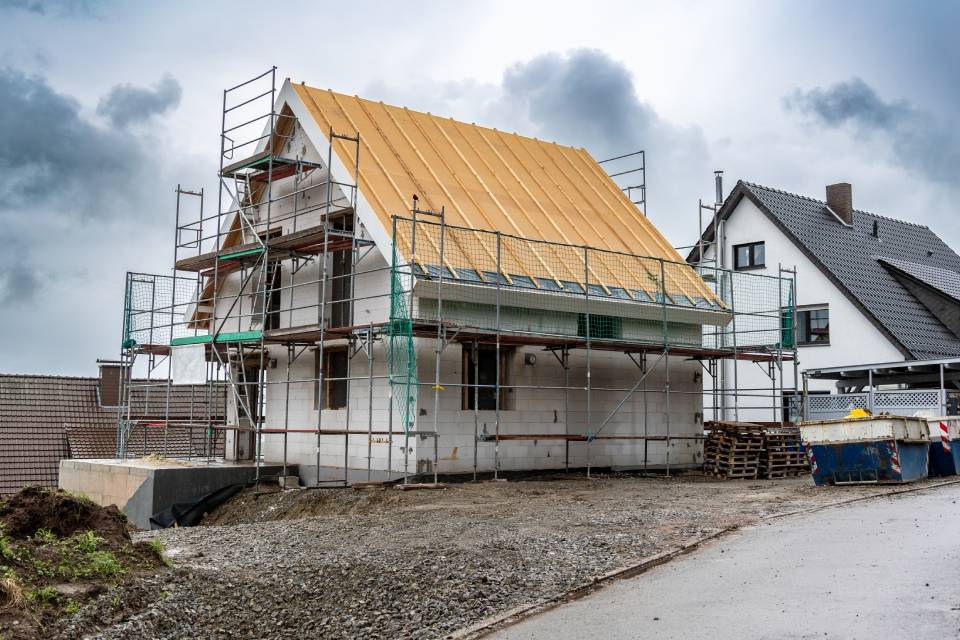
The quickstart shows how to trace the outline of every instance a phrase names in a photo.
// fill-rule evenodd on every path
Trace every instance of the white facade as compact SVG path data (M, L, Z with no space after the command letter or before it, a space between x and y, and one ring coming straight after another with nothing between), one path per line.
M547 469L592 466L695 465L702 461L703 386L701 365L681 357L666 358L656 365L657 356L647 356L651 370L644 385L618 406L641 375L637 363L621 352L591 352L588 381L586 351L571 351L567 376L555 356L541 347L519 346L508 350L506 401L499 415L499 433L547 435L596 433L607 416L618 409L594 442L537 439L479 443L474 434L495 434L497 412L462 409L463 349L470 348L453 341L441 351L440 384L435 390L435 339L418 338L414 341L420 382L415 431L438 432L438 473L472 472L475 454L479 471L494 470L495 451L502 470ZM385 341L373 343L372 360L361 347L351 351L347 408L320 410L316 374L319 346L290 349L283 345L268 345L263 460L321 467L384 471L434 471L434 441L430 438L403 438L398 407L392 413ZM390 301L389 238L360 196L357 220L363 236L377 243L361 250L355 270L353 315L350 324L356 327L389 321ZM282 261L280 329L318 323L321 290L330 303L333 288L320 286L320 258L307 262ZM301 213L324 202L325 186L296 199L290 198L272 204L269 227L285 234L320 224L322 212ZM233 273L226 278L217 302L218 321L228 318L220 331L244 331L259 327L254 311L258 302L250 292L240 296L239 307L231 305L240 285L241 273ZM284 154L326 164L326 141L308 116L306 120L293 93L285 90L280 97L287 96L300 120ZM376 434L316 434L316 430L393 431L396 435ZM324 183L327 171L315 170L299 188ZM680 437L672 440L607 439L603 436L669 436ZM274 183L274 197L290 192L292 180ZM324 350L348 347L347 339L324 343ZM231 423L238 424L236 402L231 394ZM262 205L257 224L266 227L266 211ZM434 394L439 392L439 412L434 416ZM341 192L334 191L340 205L349 204ZM332 306L326 303L323 321L329 321ZM227 451L238 434L228 431ZM586 387L592 387L588 417ZM334 172L348 171L334 162ZM257 290L252 282L246 291Z
M903 354L802 251L782 230L747 197L743 197L721 226L721 241L725 254L724 264L728 269L734 266L734 246L756 242L765 242L765 265L750 272L778 276L778 266L796 270L796 302L798 310L811 307L826 306L829 310L829 344L798 346L798 370L846 365L851 363L897 361L903 359ZM749 421L774 421L780 413L774 407L772 383L764 368L754 363L725 361L727 388L732 389L735 365L739 398L729 394L726 399L725 418ZM784 362L783 383L786 392L795 388L794 368L790 362ZM810 380L809 390L835 391L831 381ZM704 252L708 259L713 259L713 244ZM707 419L712 419L712 410L707 408ZM712 388L709 376L704 388ZM760 394L750 398L747 393Z
M702 378L699 364L678 357L670 359L670 399L664 390L666 373L662 361L646 378L646 390L633 393L599 435L681 436L669 444L661 440L596 440L590 445L578 440L569 444L570 468L624 466L689 466L702 462L702 446L694 437L702 432ZM470 346L451 342L442 353L438 415L434 417L434 339L416 339L420 387L414 431L439 432L437 459L439 473L464 473L473 471L475 447L479 471L494 470L495 446L499 446L500 470L563 469L567 463L565 441L545 439L477 443L473 434L494 435L497 425L495 411L462 409L463 351ZM500 434L554 435L595 433L641 374L636 365L624 354L612 352L591 353L592 386L600 390L591 391L591 421L587 424L585 351L570 352L569 384L582 390L518 388L506 391L505 407L500 412ZM391 437L382 433L373 435L324 435L319 438L320 466L366 469L368 452L372 470L386 470L389 457L392 471L403 471L406 457L411 472L432 472L434 459L433 438L411 438L408 443L400 433ZM348 398L351 431L388 431L391 426L385 349L379 343L374 350L373 411L370 404L367 356L362 351L352 358ZM278 358L277 368L269 370L266 430L284 428L286 391L290 391L288 430L317 429L316 388L312 382L283 385L286 373L286 349L272 347L270 356ZM565 387L564 370L556 358L538 347L521 347L508 351L510 386ZM287 434L287 462L308 466L317 464L318 438L315 433ZM283 434L264 435L264 456L269 463L283 460ZM321 429L346 429L348 409L322 410ZM290 367L292 380L313 378L313 358L309 353ZM391 429L401 432L400 411L394 406ZM535 364L525 364L525 354L535 354ZM652 369L657 358L647 356Z

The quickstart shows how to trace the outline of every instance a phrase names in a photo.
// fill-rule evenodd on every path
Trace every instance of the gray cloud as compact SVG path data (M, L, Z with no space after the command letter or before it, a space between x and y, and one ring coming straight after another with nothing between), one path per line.
M22 11L43 16L50 14L68 15L81 14L92 14L94 2L87 0L0 0L0 11L4 9Z
M136 179L143 170L144 157L139 139L128 134L98 127L82 118L79 104L71 98L55 91L40 77L27 75L15 70L0 70L0 140L5 141L0 147L0 214L26 207L35 212L40 205L54 202L69 209L69 214L98 217L121 212L122 208L108 208L105 204L127 201L133 196Z
M97 107L97 113L106 118L114 125L121 127L146 121L155 116L176 108L180 102L182 91L180 84L168 73L152 88L139 87L128 84L115 85L100 101Z
M678 126L660 117L652 106L640 99L630 70L601 50L578 49L565 53L548 53L510 67L504 74L501 99L491 104L489 109L493 122L509 122L521 132L566 144L584 146L597 160L643 149L648 154L647 184L652 185L655 195L650 204L656 223L669 235L680 236L677 212L693 207L699 186L710 177L710 158L707 144L699 128ZM637 164L635 159L604 166L612 172L635 168ZM632 174L619 179L622 187L639 184L640 175Z
M893 102L883 100L872 87L859 78L839 82L827 88L818 87L805 91L798 88L783 98L785 109L810 116L819 124L829 128L851 126L862 136L880 135L889 142L893 162L937 182L960 185L960 138L956 128L904 100Z
M123 266L117 258L130 247L147 256L155 253L154 225L163 222L164 204L156 201L156 179L166 176L163 163L168 159L145 152L145 135L99 126L83 117L80 103L54 89L42 77L0 68L0 187L0 244L8 249L0 252L0 304L17 305L30 304L33 326L46 323L48 331L67 322L62 316L62 308L85 308L94 290L103 297L102 284L122 275ZM110 319L93 312L86 319L95 326ZM89 274L80 274L78 266ZM107 308L101 300L99 309Z
M611 150L627 142L636 141L656 123L656 113L636 96L632 77L626 68L601 51L583 49L566 54L549 53L515 65L505 72L503 82L506 100L514 106L525 105L529 118L548 137Z
M910 107L906 102L890 103L883 101L869 85L859 78L854 78L848 81L839 82L826 89L819 87L804 91L798 88L791 94L783 98L786 108L813 115L823 123L829 126L839 126L850 123L869 129L891 129L910 114Z
M6 307L18 304L23 304L32 300L36 297L42 286L41 280L35 269L26 262L21 260L18 256L14 255L8 260L4 260L5 264L0 264L0 303Z

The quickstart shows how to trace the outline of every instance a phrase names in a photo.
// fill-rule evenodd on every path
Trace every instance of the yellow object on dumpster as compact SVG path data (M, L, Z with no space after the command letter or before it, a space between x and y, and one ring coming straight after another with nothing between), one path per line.
M860 408L855 408L843 419L870 417L872 414L868 411L864 409Z

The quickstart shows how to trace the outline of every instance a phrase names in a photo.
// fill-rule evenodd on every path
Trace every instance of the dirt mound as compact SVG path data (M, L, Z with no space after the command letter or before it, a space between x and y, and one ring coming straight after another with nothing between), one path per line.
M358 491L350 489L316 490L308 489L257 495L250 491L240 492L203 519L201 525L227 525L339 515L359 515L392 509L402 504L405 498L410 502L411 496L405 496L391 487Z
M29 486L0 504L0 522L7 536L13 539L27 539L43 528L60 538L66 538L85 531L92 531L112 545L130 543L127 518L116 506L102 507L83 497L68 493Z
M76 613L99 594L123 582L131 576L153 573L165 567L162 544L132 543L126 518L115 506L101 507L83 496L42 488L27 488L5 500L0 500L0 637L4 640L29 640L56 637L63 621Z

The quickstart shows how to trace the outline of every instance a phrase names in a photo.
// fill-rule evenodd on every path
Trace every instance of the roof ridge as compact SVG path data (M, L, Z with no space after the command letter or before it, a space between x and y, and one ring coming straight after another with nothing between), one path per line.
M509 131L495 127L466 121L446 115L442 115L423 110L415 109L404 106L363 97L356 94L341 93L330 88L324 89L302 82L295 82L290 79L290 84L296 84L315 91L325 91L334 95L352 98L365 102L402 110L418 115L447 120L501 134L516 136L520 138L543 143L551 144L570 149L589 152L585 147L558 142L554 140L540 139L536 137L519 133L515 131Z
M878 219L911 226L929 230L929 226L922 224L878 214L863 210L854 210L858 213L868 215Z
M741 180L742 183L748 186L761 189L768 191L785 195L828 206L826 201L804 195L791 192L776 188L763 185L745 180ZM892 217L874 213L863 209L854 209L854 212L893 222L925 229L930 229L927 225Z

